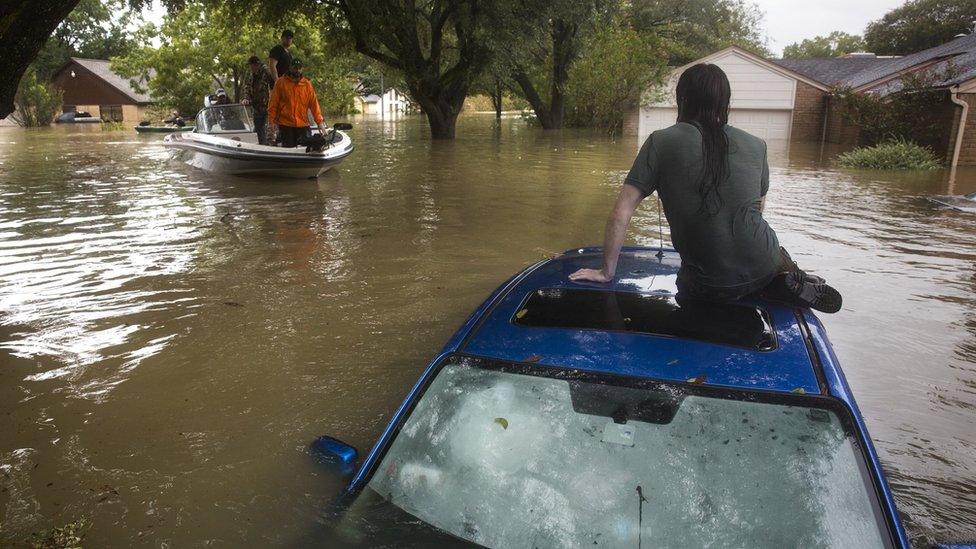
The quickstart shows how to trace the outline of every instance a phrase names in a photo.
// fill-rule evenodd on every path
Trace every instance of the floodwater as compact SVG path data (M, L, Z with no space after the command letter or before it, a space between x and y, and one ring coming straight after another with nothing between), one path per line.
M341 485L311 459L306 447L317 435L331 434L367 451L428 360L488 293L518 269L550 253L601 241L606 213L638 147L634 138L612 141L598 132L544 133L517 120L472 116L462 119L456 143L431 143L420 118L360 122L351 133L358 149L344 164L318 181L270 181L215 176L170 160L158 137L84 127L0 132L0 545L17 544L76 520L90 523L85 544L95 547L270 546L309 543L322 510ZM831 280L845 295L845 310L824 320L878 448L911 536L917 544L976 537L976 214L941 209L920 197L950 192L947 172L888 175L834 170L815 146L794 146L775 155L767 216L799 263ZM656 204L650 199L637 215L631 241L654 245L659 237ZM950 186L956 194L976 191L976 172L963 170Z

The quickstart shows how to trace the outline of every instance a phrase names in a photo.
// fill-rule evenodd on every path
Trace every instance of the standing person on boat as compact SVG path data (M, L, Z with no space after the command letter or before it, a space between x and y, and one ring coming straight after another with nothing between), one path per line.
M717 65L699 64L684 71L677 84L678 121L675 125L655 132L645 141L621 190L606 225L603 266L599 269L581 269L569 276L574 281L610 282L614 278L620 250L631 218L640 202L652 193L657 191L669 223L674 246L682 259L677 278L678 297L719 302L733 301L753 294L830 313L837 312L842 304L841 295L821 278L803 273L779 244L777 235L762 216L769 180L766 144L763 140L727 124L731 91L727 76Z
M324 121L314 89L310 81L302 75L303 69L303 63L296 58L292 63L288 75L277 80L272 91L268 106L268 115L273 127L277 127L281 145L285 147L296 147L300 139L309 138L310 132L307 114L310 110L314 120L320 132L324 135Z
M245 82L244 99L240 102L245 105L251 105L254 113L254 122L259 144L263 145L267 144L268 107L271 91L275 83L274 77L257 56L251 56L248 61L252 76Z
M271 74L275 80L288 74L292 64L293 60L292 56L289 50L293 42L294 35L293 31L285 29L281 34L280 39L280 43L276 45L270 50L268 66Z

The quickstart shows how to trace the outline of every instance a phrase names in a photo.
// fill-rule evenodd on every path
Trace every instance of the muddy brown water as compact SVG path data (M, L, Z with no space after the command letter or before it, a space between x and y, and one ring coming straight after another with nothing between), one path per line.
M634 138L612 141L599 132L544 132L520 122L473 115L461 120L456 143L430 143L422 119L354 121L355 154L320 181L277 181L214 176L171 160L159 137L94 128L0 129L0 545L22 543L52 528L83 519L90 523L85 544L93 547L239 545L301 545L313 541L321 510L341 486L308 456L308 443L320 434L336 435L366 452L431 356L487 294L510 275L547 254L600 241L606 214L638 147ZM795 144L774 154L768 217L799 263L831 280L845 295L845 310L824 320L876 444L914 542L976 538L976 214L940 209L921 196L976 191L976 170L961 170L951 184L946 171L894 175L836 170L816 146ZM630 241L653 246L659 234L653 199L639 211Z

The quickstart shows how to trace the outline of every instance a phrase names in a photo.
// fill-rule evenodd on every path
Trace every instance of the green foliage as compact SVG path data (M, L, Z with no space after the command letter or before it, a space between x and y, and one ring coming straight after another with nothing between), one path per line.
M574 126L589 126L606 128L613 133L621 129L626 110L638 105L642 95L646 90L662 83L668 74L662 42L659 38L625 28L609 28L599 33L590 46L587 54L572 68L568 90L570 106L567 115L567 122Z
M783 57L792 59L837 57L850 53L864 50L865 44L864 39L858 35L853 35L840 31L834 31L827 35L803 40L802 42L789 44L784 48Z
M883 142L873 146L858 148L840 155L836 159L837 163L842 167L861 169L890 170L928 170L939 169L941 165L932 150L905 139L896 139Z
M63 92L45 80L39 79L36 69L29 68L21 80L14 102L16 109L12 117L17 124L26 127L37 127L49 125L54 119L57 113L61 109Z
M905 55L933 47L952 40L957 34L968 34L974 32L973 26L976 19L976 0L910 0L903 5L887 13L880 19L869 24L866 29L864 37L868 50L880 55Z
M838 88L831 91L831 99L840 111L845 120L860 128L864 140L869 144L894 139L910 139L923 143L938 143L945 133L944 121L931 113L938 112L937 106L949 100L945 90L934 89L938 83L953 78L957 70L954 66L950 65L945 71L923 71L905 75L895 85L899 90L886 96L873 93L859 93L847 88Z
M50 79L57 70L67 62L69 57L78 57L98 59L106 59L127 53L136 45L128 29L137 21L137 14L128 8L125 0L81 0L75 8L57 28L38 54L33 64L40 78L45 80Z
M627 3L627 21L631 27L640 32L653 33L666 41L669 65L682 65L731 45L735 45L763 56L770 56L762 29L763 13L756 4L743 0L686 0L679 2L671 0L634 0Z
M293 13L270 23L257 11L236 9L217 2L191 1L180 11L169 12L159 28L151 24L144 26L137 34L143 44L160 43L160 47L146 45L112 61L113 70L131 78L148 82L148 91L161 103L175 108L185 116L192 116L202 105L203 96L222 86L235 101L242 96L245 79L251 76L246 61L253 54L266 61L270 49L278 40L282 28L290 28L297 34L291 52L305 62L305 75L313 82L324 112L334 115L349 113L353 105L353 88L347 79L351 64L348 50L334 45L314 17L305 14Z
M92 524L87 519L82 519L67 524L63 526L54 528L41 539L34 539L30 541L28 546L34 549L81 549L85 534Z

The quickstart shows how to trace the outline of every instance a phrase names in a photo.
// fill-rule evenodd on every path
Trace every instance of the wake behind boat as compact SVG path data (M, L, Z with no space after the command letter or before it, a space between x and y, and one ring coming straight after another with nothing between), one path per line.
M291 148L278 147L259 144L248 108L240 104L208 105L197 114L195 131L174 133L165 137L164 142L166 146L177 150L184 161L193 166L210 171L235 175L257 175L296 178L315 178L339 163L354 150L351 140L342 130L351 128L350 124L336 124L320 138L310 140L309 144Z

